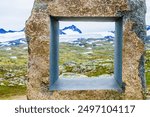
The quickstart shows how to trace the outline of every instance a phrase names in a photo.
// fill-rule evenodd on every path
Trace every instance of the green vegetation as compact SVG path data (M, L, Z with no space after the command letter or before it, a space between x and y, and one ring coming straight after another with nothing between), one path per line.
M0 78L6 78L6 79L18 77L19 79L21 76L25 76L26 75L27 67L27 50L22 48L24 48L24 46L22 45L20 46L14 47L10 47L0 48L0 56L1 54L0 59Z
M91 77L98 76L106 74L108 74L112 75L114 71L113 70L114 66L113 59L114 55L113 44L106 42L97 42L91 45L89 44L85 44L84 46L78 46L74 44L66 43L60 43L59 59L59 63L60 75L64 74L67 77L66 73L73 75L70 73L76 74L76 76L84 76ZM21 46L7 47L1 47L0 50L0 99L7 99L11 96L20 95L25 95L26 91L26 87L25 82L27 71L27 45L19 45ZM150 91L150 47L147 46L146 57L145 55L146 62L145 60L146 75L146 79L148 88ZM96 44L100 44L97 47Z
M145 59L146 57L145 68L146 69L145 72L146 70L145 76L146 74L146 78L148 90L150 90L150 50L148 50L146 51L146 55Z
M86 44L83 46L79 46L74 44L64 43L60 43L59 58L60 75L68 73L70 74L70 72L72 73L84 75L91 77L103 75L108 74L112 75L114 71L114 65L113 61L114 49L112 45L114 45L107 42L97 42L93 44ZM98 44L101 44L99 47Z
M0 99L6 99L12 96L14 96L25 95L26 93L26 87L24 86L10 86L12 87L4 86L0 86Z
M26 84L27 67L27 49L26 45L19 45L21 46L7 47L1 47L0 50L0 99L9 98L7 97L18 95L25 95L26 89L25 82Z

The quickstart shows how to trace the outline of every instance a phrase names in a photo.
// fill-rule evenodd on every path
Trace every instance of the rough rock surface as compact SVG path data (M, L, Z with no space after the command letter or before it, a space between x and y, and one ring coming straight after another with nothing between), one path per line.
M26 23L26 36L28 40L29 52L28 78L28 93L27 95L28 99L88 99L144 99L143 92L145 88L144 69L144 41L146 33L145 28L145 19L146 7L145 0L36 0L33 7L32 14ZM50 28L50 20L49 16L77 17L123 17L123 69L122 73L123 77L123 80L126 85L125 92L121 94L117 92L113 91L102 91L98 90L92 91L61 91L49 92L49 60Z

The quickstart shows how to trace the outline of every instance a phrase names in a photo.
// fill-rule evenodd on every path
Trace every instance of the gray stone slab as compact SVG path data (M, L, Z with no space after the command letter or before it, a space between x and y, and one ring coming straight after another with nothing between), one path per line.
M146 83L144 70L144 57L145 53L144 48L144 42L146 35L145 28L146 28L145 24L146 6L145 0L82 0L35 0L34 5L32 10L32 14L26 22L25 32L29 46L28 79L28 86L27 84L28 93L27 95L28 99L37 100L53 100L68 99L73 100L81 99L79 100L92 99L132 99L136 100L140 99L144 99L144 89L146 89ZM71 19L78 18L90 18L91 21L93 17L94 18L99 17L103 19L113 17L118 18L118 17L122 18L123 31L121 35L118 28L118 34L123 36L122 41L123 48L114 53L116 57L122 56L122 60L117 58L115 58L115 65L118 66L115 72L114 75L117 81L118 82L123 81L125 88L124 93L118 94L118 92L110 90L108 91L105 89L117 89L115 83L115 79L105 79L95 80L90 81L77 79L58 79L58 71L57 51L58 49L56 45L51 45L55 43L50 42L58 38L56 30L58 26L56 21L60 18L60 20L68 20L69 16ZM69 91L55 91L51 96L48 90L52 84L52 89L60 89L64 88L65 90L69 88ZM87 87L91 90L85 90L81 93L79 89L82 84L83 88ZM117 49L120 47L120 42L116 40ZM122 80L121 80L119 79L122 74ZM123 55L119 52L122 50ZM51 15L54 19L50 18ZM57 53L51 53L56 51ZM122 73L120 67L122 67ZM94 90L95 86L97 90ZM100 90L102 87L103 91ZM57 41L54 42L57 44Z
M110 78L61 78L56 81L50 88L50 90L117 90L117 91L119 90L120 92L121 89L118 84L114 78L108 77Z

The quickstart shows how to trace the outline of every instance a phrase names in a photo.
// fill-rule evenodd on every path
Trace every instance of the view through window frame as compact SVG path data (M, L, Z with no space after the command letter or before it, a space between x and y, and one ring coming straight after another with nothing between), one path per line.
M115 35L114 44L115 44L114 51L115 49L114 56L114 78L116 82L119 86L121 89L122 87L122 44L123 30L122 17L72 17L74 18L68 17L54 17L50 16L50 85L49 89L52 90L61 90L61 89L57 87L59 86L55 86L56 82L59 78L59 21L83 21L88 22L92 21L97 22L115 22ZM79 90L81 89L76 88L73 90ZM99 82L102 82L100 79ZM66 90L70 90L69 88ZM112 88L113 90L113 87ZM63 88L62 89L63 91Z

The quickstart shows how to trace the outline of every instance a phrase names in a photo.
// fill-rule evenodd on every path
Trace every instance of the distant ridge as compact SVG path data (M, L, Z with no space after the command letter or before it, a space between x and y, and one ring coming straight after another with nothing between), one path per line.
M79 28L74 25L69 25L71 26L67 26L62 29L59 30L59 32L61 40L66 41L64 42L69 42L71 41L72 43L79 42L83 40L85 39L92 38L101 38L101 39L105 38L106 40L107 41L112 42L115 36L115 31L101 32L97 32L96 34L96 32L87 34L83 33L82 32ZM2 28L0 28L0 47L9 46L15 46L21 44L27 44L25 37L24 30L26 29L22 28L24 29L18 31L10 30L6 30ZM145 40L146 43L150 43L150 25L147 25L146 28L147 32L147 36ZM80 39L82 38L82 40Z
M60 35L64 35L67 34L68 31L70 31L69 33L75 33L75 32L81 34L82 32L80 29L75 26L75 25L68 26L62 29L60 29ZM72 32L71 31L72 31Z
M5 29L1 28L0 29L0 34L11 33L17 32L21 32L25 30L23 29L19 31L10 30L6 31Z

